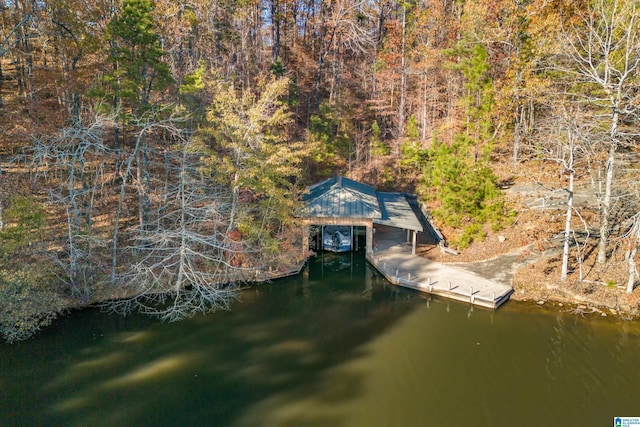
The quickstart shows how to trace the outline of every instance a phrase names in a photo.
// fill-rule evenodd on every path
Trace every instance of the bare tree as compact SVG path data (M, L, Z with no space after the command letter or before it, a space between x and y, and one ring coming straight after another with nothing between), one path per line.
M574 187L575 169L576 132L574 126L569 126L567 130L567 135L566 156L558 160L563 168L563 174L568 175L568 187L565 189L567 193L567 207L565 219L565 225L561 276L561 281L566 281L568 272L569 248L572 228L571 223L573 208Z
M235 198L232 193L219 185L206 182L199 170L200 153L194 153L189 140L184 140L170 160L172 178L164 188L153 194L153 199L159 201L153 212L155 219L150 227L139 228L130 246L126 248L132 262L127 266L126 271L117 277L118 282L129 287L134 296L108 303L107 307L113 310L126 313L134 309L160 317L165 320L176 320L201 312L206 312L220 308L227 308L236 295L237 288L234 284L251 278L251 271L240 264L241 255L249 251L241 242L235 241L226 232L233 215Z
M628 280L626 289L627 293L632 293L636 284L637 284L640 277L635 259L637 253L638 245L640 241L640 213L638 213L631 218L631 225L628 231L624 237L628 242L628 250L626 254L628 269Z
M95 115L85 122L77 121L71 126L63 129L52 138L43 138L36 140L31 148L31 162L34 179L45 177L53 170L56 175L61 174L61 185L49 190L49 195L52 201L62 206L66 216L66 239L62 252L57 254L56 261L64 275L61 279L69 285L74 294L88 301L90 294L89 286L95 279L94 272L99 263L93 255L93 248L104 243L93 232L93 213L96 194L102 187L104 174L104 160L100 160L103 155L109 153L110 149L103 143L105 131L114 124L113 118L99 115Z
M600 237L598 249L598 262L602 264L607 260L607 248L611 227L612 196L615 179L615 163L619 147L629 139L632 133L638 134L632 127L621 128L622 124L631 124L637 120L637 105L640 98L639 83L636 77L640 63L640 35L638 21L637 2L630 2L619 0L597 0L589 3L587 9L579 14L580 20L563 31L562 35L566 42L566 49L560 54L558 68L570 77L572 89L570 94L582 101L584 105L597 110L596 119L608 128L608 151L605 164L604 193L600 197Z

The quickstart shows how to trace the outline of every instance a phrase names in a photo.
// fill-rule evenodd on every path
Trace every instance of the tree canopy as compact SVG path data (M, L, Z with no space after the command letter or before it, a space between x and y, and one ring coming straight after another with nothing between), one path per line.
M139 296L181 307L172 318L226 305L232 294L208 292L208 281L249 281L261 271L276 272L302 259L294 220L298 199L306 185L340 173L386 189L419 193L457 247L464 248L490 230L507 225L511 210L499 188L520 176L539 183L555 174L557 190L569 192L562 180L568 175L591 187L599 203L592 215L568 217L567 240L577 217L599 238L598 260L605 265L622 241L628 246L629 277L639 277L635 268L638 217L637 164L640 46L637 3L618 0L522 0L410 1L206 0L74 0L36 1L0 1L0 114L2 118L0 178L12 177L0 195L0 296L18 299L19 293L6 293L11 271L21 271L14 282L23 290L27 279L15 251L25 249L25 259L51 267L50 288L39 296L59 308L59 295L76 305L112 299L130 302L119 308L150 307ZM566 168L568 122L585 131L570 144L577 167Z

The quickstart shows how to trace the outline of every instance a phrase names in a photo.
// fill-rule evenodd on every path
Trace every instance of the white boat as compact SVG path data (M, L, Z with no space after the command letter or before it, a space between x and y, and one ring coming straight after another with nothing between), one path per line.
M348 226L324 226L323 228L322 237L323 249L328 251L337 252L346 252L350 251L352 247L353 231L352 227Z

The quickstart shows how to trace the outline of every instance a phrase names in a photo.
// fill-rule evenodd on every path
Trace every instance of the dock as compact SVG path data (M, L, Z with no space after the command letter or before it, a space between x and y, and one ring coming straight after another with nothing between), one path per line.
M427 293L491 309L496 309L508 300L513 291L512 287L486 279L474 273L452 266L440 263L412 254L412 245L406 242L402 230L390 227L377 226L375 235L373 252L367 255L367 260L392 284Z

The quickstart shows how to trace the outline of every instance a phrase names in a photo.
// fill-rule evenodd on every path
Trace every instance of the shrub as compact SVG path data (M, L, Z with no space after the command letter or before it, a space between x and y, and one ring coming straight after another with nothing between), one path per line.
M11 199L9 207L4 211L3 220L7 225L0 233L0 246L1 252L5 255L11 255L20 249L33 243L39 238L46 223L46 213L42 205L32 197L15 196Z
M469 247L472 242L476 240L480 240L484 238L485 234L482 228L479 224L475 223L464 228L463 232L457 240L456 245L459 249L465 249Z
M57 280L52 273L45 271L47 267L36 268L31 266L11 271L4 269L0 270L0 334L4 340L10 343L28 338L49 324L64 310L66 303L60 294L56 292L52 285Z

